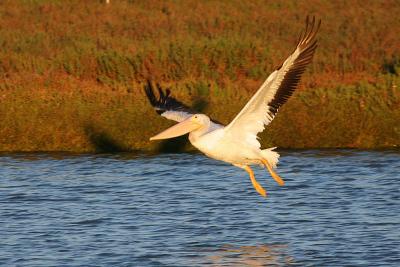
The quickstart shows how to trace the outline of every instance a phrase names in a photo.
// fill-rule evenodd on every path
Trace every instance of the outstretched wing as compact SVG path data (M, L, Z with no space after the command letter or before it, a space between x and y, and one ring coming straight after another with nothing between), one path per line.
M157 98L154 93L154 89L152 84L149 80L144 88L146 94L149 101L154 108L158 114L168 119L180 122L190 117L196 113L188 107L174 98L170 96L170 90L166 88L165 93L159 85L156 86L158 91L159 97Z
M291 54L278 69L273 72L241 111L225 129L225 134L231 134L235 137L260 148L260 144L257 139L257 133L261 132L273 119L281 106L286 102L296 88L300 80L301 76L312 59L317 46L316 35L322 21L316 22L314 16L311 22L307 16L305 32L301 34L295 50Z

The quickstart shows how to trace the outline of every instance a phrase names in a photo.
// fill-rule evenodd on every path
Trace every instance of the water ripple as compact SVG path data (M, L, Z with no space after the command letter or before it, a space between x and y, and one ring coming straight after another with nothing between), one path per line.
M373 266L397 266L400 261L400 211L400 151L315 150L301 151L283 151L278 171L287 184L280 188L265 170L255 168L255 175L270 194L266 200L257 195L244 171L196 154L145 155L124 153L120 154L0 154L0 254L0 262L6 266Z

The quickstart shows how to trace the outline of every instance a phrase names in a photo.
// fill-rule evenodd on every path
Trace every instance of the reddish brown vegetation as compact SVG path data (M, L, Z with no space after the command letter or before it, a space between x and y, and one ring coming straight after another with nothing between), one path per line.
M271 71L291 52L303 27L306 14L315 15L323 21L319 37L319 46L313 63L305 74L299 91L281 112L269 133L272 143L290 147L340 146L353 147L399 146L400 132L393 124L399 124L398 113L400 106L399 96L400 48L399 21L400 7L397 1L259 1L193 1L115 1L107 5L101 1L5 0L0 2L0 150L91 150L96 149L90 141L95 127L100 128L120 144L123 149L148 148L146 136L161 125L161 121L150 115L140 85L149 78L172 87L175 94L190 103L197 96L209 103L206 110L222 121L228 122L254 92ZM347 131L351 121L348 110L355 113L358 130ZM149 118L143 126L142 115ZM96 126L86 128L87 121ZM314 115L315 108L322 112ZM333 117L338 119L327 124ZM340 123L341 118L349 123ZM317 133L318 138L309 138Z

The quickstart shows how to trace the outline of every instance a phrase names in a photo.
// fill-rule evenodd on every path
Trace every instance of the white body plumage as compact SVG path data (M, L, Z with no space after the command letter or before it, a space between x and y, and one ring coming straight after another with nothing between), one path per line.
M272 151L273 148L262 150L259 147L238 138L231 134L226 132L224 127L210 122L210 125L206 128L193 131L189 134L189 139L192 145L211 158L227 162L239 167L256 164L262 165L261 158L266 159L274 168L278 162L279 154L276 152ZM199 118L201 116L207 116L202 114L198 114Z

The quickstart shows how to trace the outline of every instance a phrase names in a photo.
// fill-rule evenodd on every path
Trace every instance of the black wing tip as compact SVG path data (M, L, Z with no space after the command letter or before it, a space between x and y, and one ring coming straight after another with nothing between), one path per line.
M315 15L310 19L309 15L306 18L306 26L304 32L301 33L295 50L300 49L300 53L295 61L293 66L289 70L286 74L273 99L269 104L270 108L270 114L275 115L280 107L286 102L296 89L307 66L311 61L313 57L315 51L317 47L317 42L316 35L319 29L321 24L321 19L316 23ZM282 66L277 69L279 70Z
M156 96L155 96L152 84L150 80L147 80L146 84L144 86L144 90L147 97L150 103L153 107L156 105L157 101Z
M156 109L156 110L158 114L160 110L158 107L160 101L161 95L159 90L159 98L158 100L155 94L153 84L151 80L147 80L144 86L143 87L146 95L151 105Z
M189 107L185 105L171 96L171 91L169 88L163 89L157 82L155 86L158 93L158 98L155 94L155 89L152 81L148 80L144 86L144 90L147 97L150 103L155 109L158 114L162 114L164 112L169 110L184 111L192 113Z
M301 33L298 43L295 50L299 49L300 54L298 60L296 60L299 67L302 65L307 65L312 59L315 51L318 46L318 41L316 37L320 27L321 23L321 19L319 19L317 23L314 15L310 21L310 16L307 16L306 21L306 26L304 32Z
M321 25L321 19L316 20L316 16L314 15L313 14L312 19L310 23L310 15L307 15L306 18L306 31L310 25L310 29L311 33L313 28L314 29L315 26L315 31L318 31ZM317 23L316 28L315 25L316 21Z
M304 31L300 33L296 47L297 50L297 48L304 49L308 47L310 43L312 43L316 42L316 38L315 38L320 28L322 21L321 19L317 19L319 20L317 21L315 16L312 16L312 18L310 21L310 15L307 15L305 24L306 24Z

